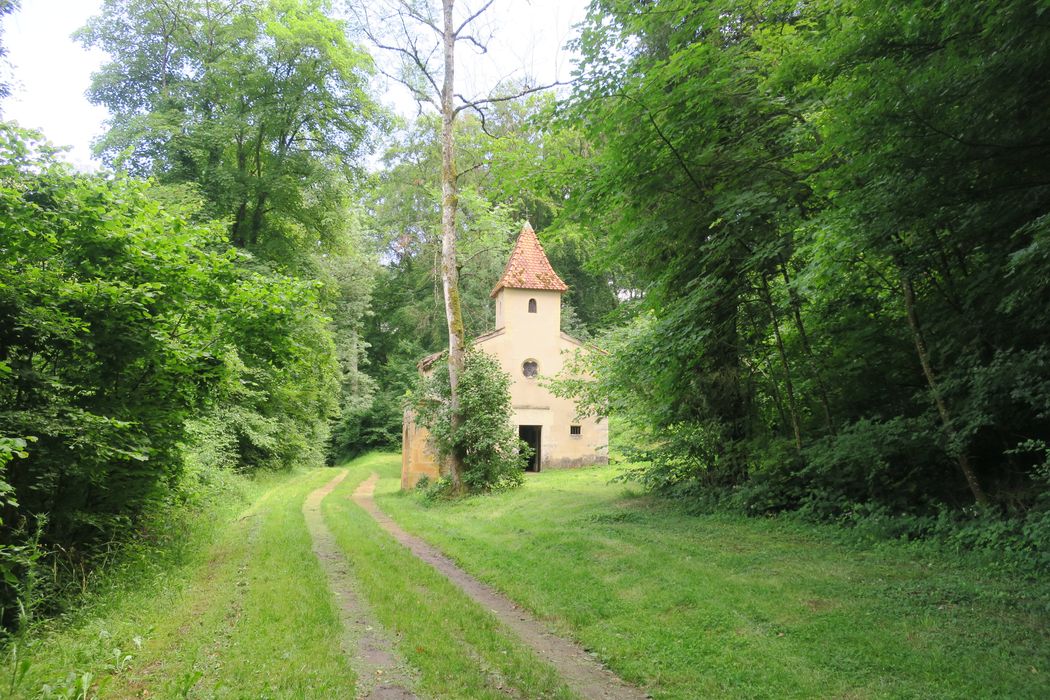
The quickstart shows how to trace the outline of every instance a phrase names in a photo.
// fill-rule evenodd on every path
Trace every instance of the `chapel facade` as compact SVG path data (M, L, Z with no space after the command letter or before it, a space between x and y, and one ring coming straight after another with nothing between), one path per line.
M491 294L495 302L495 330L474 339L472 346L491 354L511 377L512 420L521 438L534 449L527 470L533 471L608 463L608 421L602 417L577 417L576 402L555 396L539 382L541 377L555 377L561 370L567 356L574 352L588 350L580 341L561 331L561 297L569 289L553 269L532 227L525 223L504 270ZM425 427L416 425L412 413L406 410L403 423L402 489L411 489L424 474L433 481L440 473L438 460ZM445 353L436 353L419 362L420 371L426 373Z

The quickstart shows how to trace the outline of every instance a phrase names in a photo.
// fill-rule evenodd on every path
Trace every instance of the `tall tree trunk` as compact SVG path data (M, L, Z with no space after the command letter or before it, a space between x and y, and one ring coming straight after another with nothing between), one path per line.
M805 353L811 376L817 384L818 394L824 416L825 426L829 434L834 434L835 430L831 415L830 404L827 387L824 381L821 366L814 353L801 314L801 301L792 286L786 259L781 259L780 266L784 282L786 287L794 321Z
M441 99L442 133L441 205L442 213L442 250L441 269L449 342L448 366L449 370L451 410L453 432L457 431L462 421L459 409L458 382L463 370L465 358L465 332L461 311L456 254L456 215L458 206L453 127L456 113L454 106L454 50L456 38L453 17L454 0L442 0L444 69ZM449 460L449 473L456 491L462 491L462 456L454 451Z
M727 468L715 477L725 484L739 484L747 472L746 441L751 432L750 415L740 381L742 362L741 340L739 331L741 300L739 261L731 252L718 262L712 273L718 280L718 288L711 303L711 328L716 331L717 339L696 363L701 376L701 392L710 404L701 411L713 413L725 430L724 441L718 448Z
M752 373L762 374L761 365L765 365L767 372L770 394L777 412L781 425L787 425L789 421L775 376L775 372L768 354L764 352L764 346L760 346L763 350L759 355L760 359L756 364ZM748 305L743 305L756 337L761 337L761 325L755 317Z
M242 248L247 246L247 239L244 228L247 224L248 208L247 193L243 191L247 177L247 155L244 148L243 133L238 133L236 141L237 146L238 190L241 199L231 228L233 244Z
M768 310L781 363L784 371L785 385L785 391L787 395L789 412L796 450L801 454L802 448L802 441L801 426L790 366L783 341L779 325L779 320L774 306L770 289L766 275L761 272L762 296Z
M968 456L959 441L947 406L941 393L929 356L928 348L916 310L914 288L910 277L902 265L898 262L907 318L921 366L949 442L949 450L956 452L955 457L961 471L976 501L982 505L987 505L989 501L980 484Z
M247 224L247 200L242 200L239 205L231 228L232 233L231 236L232 241L235 246L243 248L247 247L247 241L244 229Z
M248 239L251 245L257 244L259 240L259 235L263 227L265 208L267 200L267 194L263 192L256 195L256 202L252 212L251 220Z

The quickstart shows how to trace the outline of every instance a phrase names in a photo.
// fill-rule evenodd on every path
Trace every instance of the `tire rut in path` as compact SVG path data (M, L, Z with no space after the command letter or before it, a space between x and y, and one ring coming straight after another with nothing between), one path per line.
M376 520L378 524L417 557L433 567L476 602L490 611L543 659L553 666L570 689L586 700L644 700L649 697L644 691L628 684L598 662L578 644L552 633L537 619L504 596L476 579L461 569L437 549L404 530L378 507L373 500L375 486L379 479L378 474L374 473L353 492L353 500Z
M407 666L396 652L393 643L356 590L356 585L348 561L338 546L332 533L324 523L320 507L323 499L333 491L348 473L344 470L324 486L310 493L303 505L303 512L313 544L313 549L324 571L330 588L337 600L340 618L347 637L344 648L358 677L356 696L368 700L416 700L417 696L411 689L414 684Z

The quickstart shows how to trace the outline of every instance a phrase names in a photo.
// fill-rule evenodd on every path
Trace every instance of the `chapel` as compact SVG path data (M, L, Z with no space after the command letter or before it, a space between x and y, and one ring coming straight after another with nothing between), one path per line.
M578 417L575 401L554 396L539 380L556 376L571 353L588 350L582 342L561 331L561 297L569 289L552 267L531 225L526 222L520 233L503 272L491 294L495 304L495 329L474 339L471 346L491 354L511 377L512 420L522 440L534 448L527 470L531 471L608 463L608 422L602 417ZM429 433L424 427L416 425L411 411L406 411L403 422L402 489L411 489L424 474L433 481L440 473L436 454L429 442ZM426 374L445 353L435 353L419 362L419 370Z

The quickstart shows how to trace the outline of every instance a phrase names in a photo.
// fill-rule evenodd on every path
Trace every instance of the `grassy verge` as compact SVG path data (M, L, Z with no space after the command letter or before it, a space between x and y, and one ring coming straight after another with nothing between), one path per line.
M426 697L469 698L476 699L516 697L529 698L572 698L551 668L509 634L490 615L379 528L369 516L348 499L353 489L376 468L389 475L393 463L401 464L398 456L370 455L349 464L350 476L321 505L328 525L351 562L362 592L382 625L397 634L399 649L407 661L420 672L419 689Z
M8 671L17 674L21 663L29 663L14 692L3 690L6 681L0 678L0 697L64 697L69 689L90 688L85 697L227 697L353 697L354 676L339 646L342 631L322 572L313 554L300 509L306 494L332 477L332 470L317 470L304 474L285 475L256 486L249 495L251 507L203 513L195 534L196 552L178 566L158 568L149 578L113 587L73 619L30 634L18 650L20 662L8 663Z
M948 698L985 697L1038 698L1050 696L1050 645L1046 598L1038 600L1033 584L904 547L865 548L836 542L819 527L730 516L692 516L607 482L615 472L609 468L542 473L531 477L520 491L427 508L416 496L397 494L399 461L389 456L371 463L384 477L377 490L378 504L409 530L439 546L463 566L596 652L625 679L648 687L656 698L719 697L903 697Z

